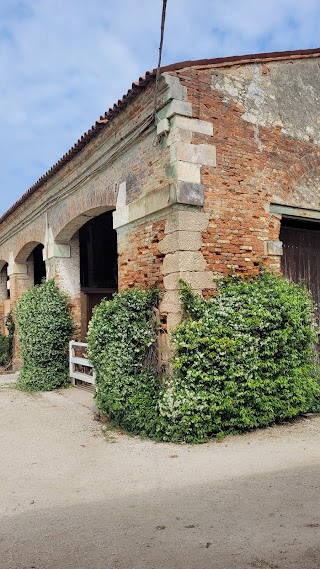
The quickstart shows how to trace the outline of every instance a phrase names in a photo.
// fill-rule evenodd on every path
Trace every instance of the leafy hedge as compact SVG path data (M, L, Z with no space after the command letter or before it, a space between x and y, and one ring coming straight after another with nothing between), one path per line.
M156 325L151 311L158 297L154 292L135 289L123 291L111 301L104 301L95 310L89 329L89 356L97 372L97 390L96 399L99 409L128 431L168 441L203 442L214 436L220 436L270 424L294 417L311 409L320 410L319 368L315 363L314 346L316 335L311 296L306 289L289 283L280 277L265 272L247 281L232 276L219 282L217 294L208 300L195 296L186 284L182 283L181 297L185 312L185 317L173 335L173 375L166 380L166 385L160 385L156 371L148 362L148 353L156 341Z
M11 311L9 312L5 320L5 324L8 331L8 335L0 335L0 366L4 366L7 368L9 368L11 364L13 355L13 345L14 331L15 327Z
M15 315L18 331L18 340L21 352L22 366L18 381L18 388L29 390L52 390L66 385L68 380L68 345L73 328L73 323L69 311L66 297L55 284L52 279L30 289L21 296L15 307Z
M7 366L10 360L9 349L9 337L4 335L0 335L0 366Z
M311 296L306 289L267 272L263 272L257 277L247 281L233 277L222 280L219 285L218 294L207 300L197 298L186 284L182 283L182 300L187 315L174 334L174 377L169 388L163 391L160 406L162 433L164 439L174 441L203 442L213 435L220 436L270 424L293 417L318 405L319 395L319 369L316 365L313 346L317 339Z
M116 295L112 301L105 300L94 309L93 316L89 326L88 339L88 352L89 358L96 371L96 402L101 412L108 415L116 423L131 432L151 436L155 434L157 423L157 404L159 389L159 383L156 370L149 356L156 343L156 322L153 316L153 308L159 299L157 290L143 291L138 288L124 291Z

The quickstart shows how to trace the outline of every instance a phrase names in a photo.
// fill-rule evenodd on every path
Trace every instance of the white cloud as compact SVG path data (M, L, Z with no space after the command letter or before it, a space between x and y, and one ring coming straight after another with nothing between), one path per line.
M0 143L0 214L4 211L57 160L63 155L103 112L123 95L135 80L147 70L155 67L157 62L162 0L123 0L118 4L108 0L3 0L0 4L0 117L1 138ZM316 47L320 17L320 6L317 0L269 0L267 4L256 0L197 0L168 0L163 65L181 60L216 57L235 54Z

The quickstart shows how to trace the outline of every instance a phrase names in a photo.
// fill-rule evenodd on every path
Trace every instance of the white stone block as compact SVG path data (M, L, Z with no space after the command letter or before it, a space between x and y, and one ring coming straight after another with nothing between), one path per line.
M180 80L177 76L172 75L168 73L163 73L160 79L159 84L159 89L165 88L166 84L168 88L165 97L168 100L172 99L176 99L184 101L187 101L188 95L187 87L181 85Z
M210 136L213 136L213 124L207 121L203 121L199 119L182 116L173 116L170 120L170 128L179 128L185 130L189 130L196 133L203 134Z
M178 251L176 252L167 254L164 259L162 267L162 271L164 275L174 273L178 270L179 271L202 271L206 268L206 263L200 251Z
M283 243L280 241L268 241L264 243L265 247L265 253L266 255L279 256L283 255Z
M169 234L176 231L188 231L195 232L193 231L203 232L207 230L210 214L199 211L192 211L182 210L180 211L175 211L168 217L165 228L165 233Z
M167 317L167 328L168 332L170 332L176 328L181 321L182 313L183 312L178 312L180 313L169 313Z
M189 162L191 163L209 166L216 166L216 151L215 146L206 144L193 144L182 142L177 142L171 145L170 149L171 159L172 162L176 160L181 161Z
M177 160L178 161L174 162L176 175L178 181L184 181L192 183L201 183L201 175L200 173L201 169L201 165Z
M164 293L159 306L160 313L176 313L180 311L181 309L181 304L178 290L171 290Z
M174 252L179 251L196 251L200 250L202 242L201 237L201 233L196 231L176 231L165 236L163 240L159 243L158 247L160 251L165 254Z
M170 146L176 142L180 142L178 141L184 142L191 143L193 134L192 131L188 130L184 130L179 128L175 128L171 129L170 127L170 131L166 139L166 142L167 146Z
M192 107L191 103L179 100L174 99L169 102L161 109L157 113L157 117L161 120L164 118L170 119L174 115L181 115L187 117L192 117Z

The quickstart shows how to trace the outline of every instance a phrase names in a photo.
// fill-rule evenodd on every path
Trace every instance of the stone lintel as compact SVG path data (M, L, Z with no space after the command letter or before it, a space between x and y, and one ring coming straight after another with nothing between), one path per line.
M271 203L269 207L270 213L273 213L287 217L301 219L300 218L320 221L320 210L315 210L286 205L287 204L277 204Z

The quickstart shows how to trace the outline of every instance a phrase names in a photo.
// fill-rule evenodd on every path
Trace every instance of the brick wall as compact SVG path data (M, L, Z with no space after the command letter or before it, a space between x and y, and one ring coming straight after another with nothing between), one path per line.
M163 283L162 266L164 254L159 251L159 243L164 237L165 219L153 221L144 221L134 227L128 229L124 232L118 232L118 267L119 289L130 288L134 286L139 285L143 288L154 285L162 289Z
M280 266L280 257L266 255L265 241L279 239L280 217L269 213L270 202L290 204L294 206L319 209L319 187L320 157L319 146L308 132L308 126L312 128L314 117L319 115L317 99L312 97L312 89L307 100L296 88L294 62L289 73L287 64L280 62L267 67L263 65L248 65L245 74L241 66L235 66L229 69L189 69L178 73L182 84L188 88L189 100L192 104L193 117L212 122L215 131L210 142L216 146L217 167L202 167L201 176L205 187L204 210L210 214L209 228L203 234L202 252L208 268L215 276L228 273L230 266L238 273L256 273L260 263L278 270ZM292 107L288 124L280 120L275 109L268 106L268 95L271 100L287 96L286 104ZM261 118L257 112L258 103L247 95L254 84L263 101ZM209 141L200 134L194 134L192 142L196 144ZM308 112L305 117L306 131L302 134L300 121L306 107ZM310 74L300 80L305 80L307 90ZM300 105L298 122L296 107ZM305 60L303 70L310 64ZM281 81L281 71L286 74ZM269 73L268 82L263 77ZM301 68L298 61L297 72Z

